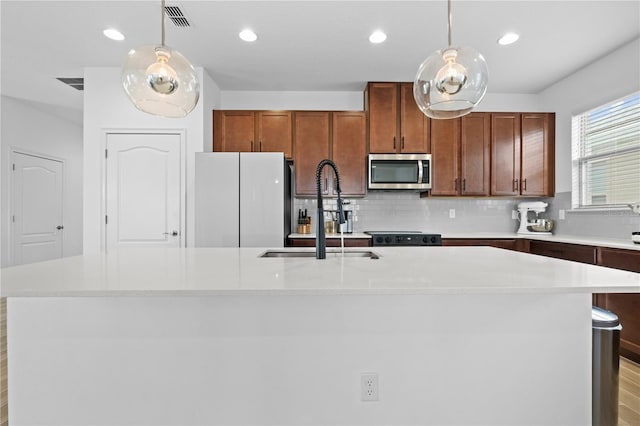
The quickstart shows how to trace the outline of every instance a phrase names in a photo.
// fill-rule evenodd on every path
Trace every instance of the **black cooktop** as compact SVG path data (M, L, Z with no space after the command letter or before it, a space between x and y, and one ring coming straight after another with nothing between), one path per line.
M365 233L372 236L372 246L441 246L441 234L434 234L417 231L366 231Z

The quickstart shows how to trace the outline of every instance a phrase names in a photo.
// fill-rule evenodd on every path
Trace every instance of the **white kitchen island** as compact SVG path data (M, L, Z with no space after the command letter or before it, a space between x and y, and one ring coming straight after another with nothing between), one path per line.
M72 258L2 269L2 295L8 303L9 425L194 425L217 424L271 425L328 424L353 425L477 424L584 425L591 423L591 293L640 292L640 274L485 247L373 248L379 260L328 255L326 261L313 258L258 258L265 249L139 249ZM361 373L378 373L379 401L361 401Z

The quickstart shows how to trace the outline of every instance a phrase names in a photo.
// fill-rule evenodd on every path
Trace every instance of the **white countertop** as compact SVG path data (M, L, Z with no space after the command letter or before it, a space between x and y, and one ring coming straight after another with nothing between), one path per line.
M98 255L79 256L1 269L2 297L45 296L136 296L277 295L394 294L467 294L640 292L640 273L635 273L488 247L372 247L372 251L380 255L380 259L340 257L329 248L326 261L313 258L260 258L263 248L130 249ZM290 248L277 250L315 252L314 248ZM345 251L361 251L370 248L358 248Z

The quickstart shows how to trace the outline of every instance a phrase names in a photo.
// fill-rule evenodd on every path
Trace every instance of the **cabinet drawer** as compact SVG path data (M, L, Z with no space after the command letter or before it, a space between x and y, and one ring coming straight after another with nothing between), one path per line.
M474 238L468 239L467 238L457 239L442 239L442 246L487 246L506 249L513 250L518 250L518 244L516 239L478 239Z
M596 264L596 247L583 245L564 243L548 242L531 240L529 244L529 252L532 254L542 255L544 256L590 264Z
M619 269L635 272L640 272L640 251L600 247L598 250L598 265Z
M315 238L288 238L289 246L294 247L315 247ZM371 239L367 238L345 238L344 241L345 247L369 247L371 244ZM340 238L327 238L326 243L326 247L340 247Z

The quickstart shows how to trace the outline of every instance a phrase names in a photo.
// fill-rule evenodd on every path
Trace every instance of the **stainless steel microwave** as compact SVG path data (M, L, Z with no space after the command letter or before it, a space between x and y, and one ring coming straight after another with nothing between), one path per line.
M431 189L432 185L431 160L431 154L369 154L368 163L369 172L368 189L397 190L416 190L421 191Z

